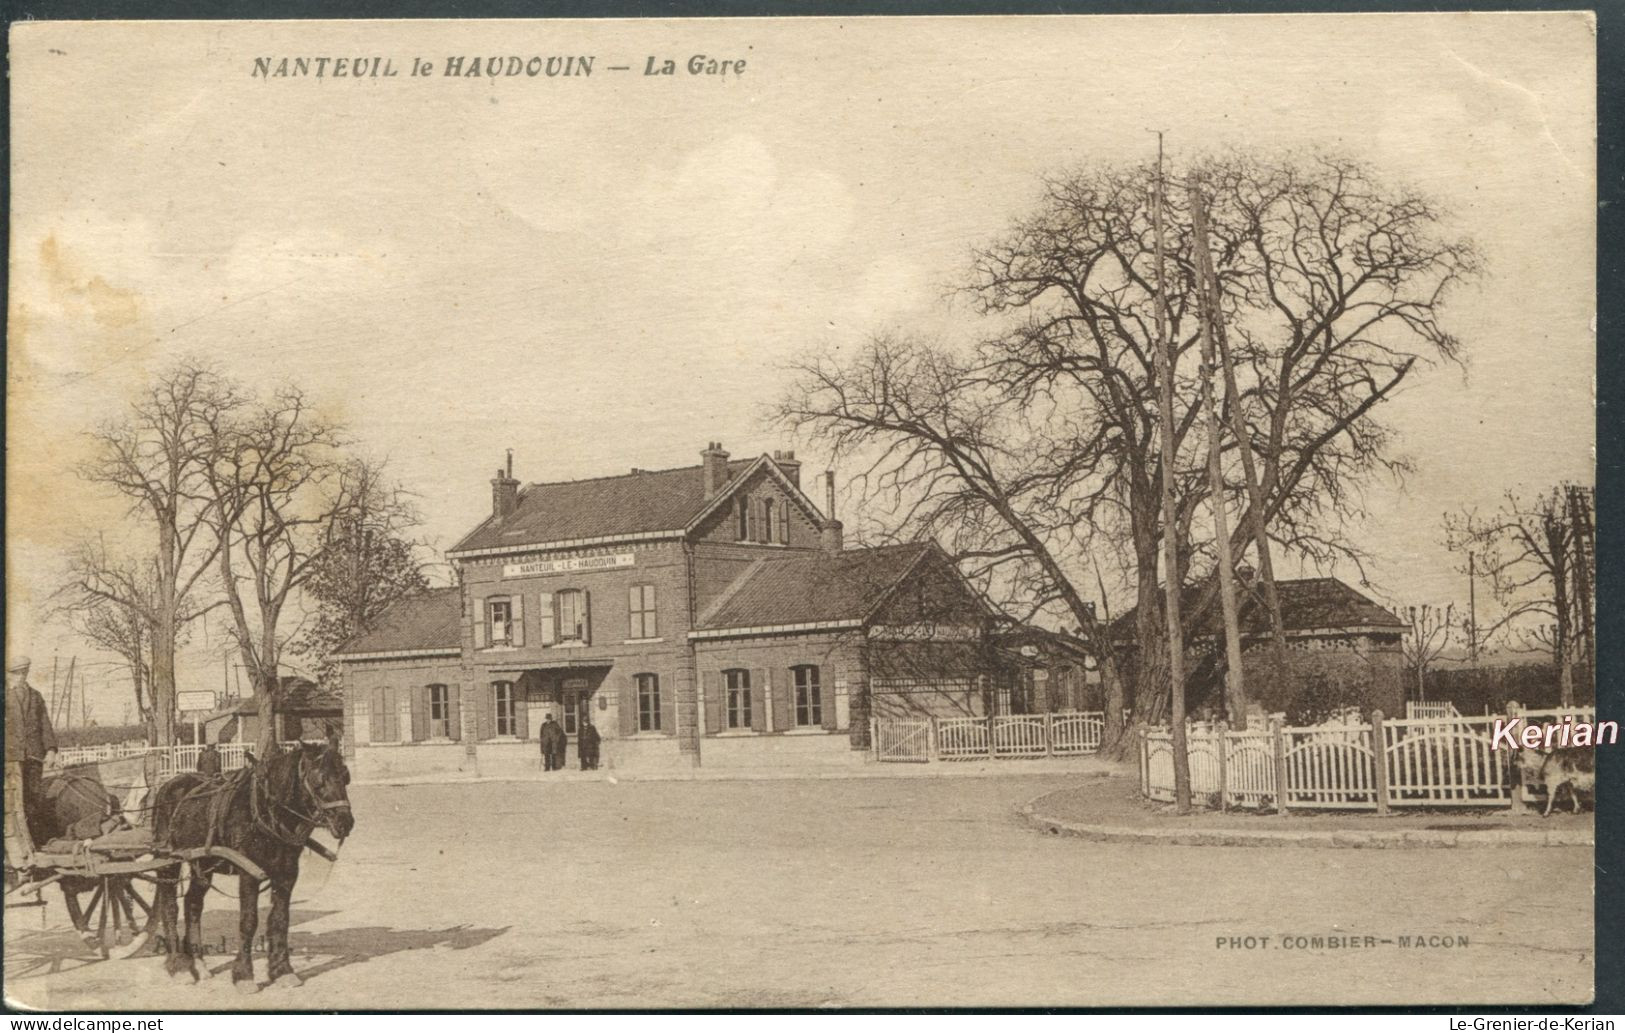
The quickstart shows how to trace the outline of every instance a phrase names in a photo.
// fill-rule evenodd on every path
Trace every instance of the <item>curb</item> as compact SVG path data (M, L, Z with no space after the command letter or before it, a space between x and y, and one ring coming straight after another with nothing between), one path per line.
M555 778L542 774L396 776L354 780L353 787L392 787L510 783L565 784L594 783L788 781L921 779L926 778L1066 777L1075 778L1107 777L1108 772L1093 767L1073 766L1046 768L1012 768L1006 765L955 765L929 766L923 765L878 765L824 770L720 769L631 772L605 770L584 777L572 771Z
M1594 847L1594 834L1570 830L1474 830L1455 832L1436 830L1218 830L1175 828L1141 828L1075 823L1043 815L1037 812L1037 804L1051 793L1043 794L1018 809L1027 822L1043 832L1102 842L1137 843L1184 846L1277 847L1357 849L1419 849L1477 847Z

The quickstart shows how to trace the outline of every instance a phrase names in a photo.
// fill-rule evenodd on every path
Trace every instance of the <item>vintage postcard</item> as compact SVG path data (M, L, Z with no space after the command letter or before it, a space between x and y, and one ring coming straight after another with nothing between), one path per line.
M22 23L9 34L12 109L7 391L4 999L12 1009L59 1011L866 1008L1586 1004L1594 997L1594 760L1619 734L1595 709L1596 31L1589 13L1472 14Z

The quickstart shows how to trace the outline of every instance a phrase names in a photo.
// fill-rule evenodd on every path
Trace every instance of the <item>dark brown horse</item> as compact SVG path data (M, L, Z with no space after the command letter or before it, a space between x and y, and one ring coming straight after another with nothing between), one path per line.
M267 937L270 982L277 986L297 986L302 982L290 965L288 943L289 904L309 835L320 825L341 841L353 830L354 820L347 794L349 774L335 739L322 746L307 744L288 752L281 752L217 781L194 774L180 774L162 786L154 803L154 841L157 848L174 851L218 846L237 852L263 872L271 890ZM160 882L156 906L162 919L167 970L173 979L195 981L200 977L201 913L213 875L234 871L232 863L212 857L191 861L193 874L185 898L184 942L176 938L176 889L181 873L180 863L167 870ZM257 927L261 878L239 868L239 947L231 972L236 989L249 994L258 990L252 967L252 948Z

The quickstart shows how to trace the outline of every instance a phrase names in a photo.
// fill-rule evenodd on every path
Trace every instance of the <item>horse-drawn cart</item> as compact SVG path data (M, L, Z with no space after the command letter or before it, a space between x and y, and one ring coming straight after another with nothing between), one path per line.
M5 908L45 906L41 892L53 884L61 890L68 914L81 938L104 959L131 958L148 945L159 923L158 890L164 870L203 857L219 857L257 875L258 869L237 852L214 846L182 850L164 849L154 843L147 801L160 782L157 755L147 754L77 765L47 775L48 783L95 802L104 812L90 817L90 824L51 830L58 835L41 845L34 842L23 817L19 787L8 787L4 821L5 874ZM80 898L88 892L90 900L81 907Z

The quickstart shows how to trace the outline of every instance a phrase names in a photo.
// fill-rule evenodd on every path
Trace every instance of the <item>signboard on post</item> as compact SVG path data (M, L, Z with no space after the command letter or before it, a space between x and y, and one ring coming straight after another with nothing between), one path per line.
M192 713L193 735L193 746L202 746L200 719L203 714L214 710L217 704L216 692L209 690L177 691L177 705L180 711Z
M178 708L184 712L212 711L216 706L217 697L215 691L183 691L177 693L177 700Z

